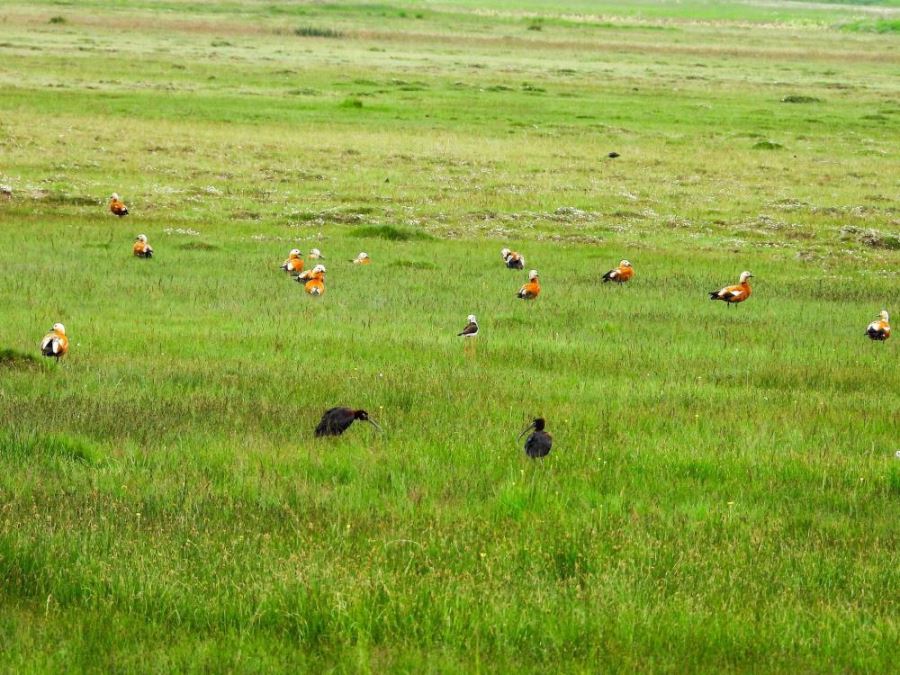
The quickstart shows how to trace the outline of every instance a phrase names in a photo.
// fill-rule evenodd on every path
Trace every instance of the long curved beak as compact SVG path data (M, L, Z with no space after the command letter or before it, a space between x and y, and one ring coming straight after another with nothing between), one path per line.
M534 424L533 422L527 426L517 437L518 441L523 435L529 431L534 429Z
M377 423L370 419L369 419L365 421L367 421L379 431L383 431L382 429Z

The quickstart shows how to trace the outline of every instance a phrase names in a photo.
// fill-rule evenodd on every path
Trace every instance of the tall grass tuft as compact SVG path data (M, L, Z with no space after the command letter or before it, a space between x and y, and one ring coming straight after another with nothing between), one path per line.
M39 368L42 364L37 356L17 350L7 348L5 349L0 349L0 370L9 369L26 369Z
M303 37L339 38L343 37L344 33L335 29L312 26L300 26L294 30L295 35Z
M823 101L816 97L805 95L787 95L781 99L781 102L786 103L801 104L820 103Z
M363 227L357 228L351 232L352 236L363 238L378 238L393 241L430 241L435 239L433 236L425 232L396 227L389 225L372 225Z
M102 458L102 454L98 447L89 440L73 435L61 433L50 434L5 432L0 435L0 454L11 454L25 460L39 456L47 458L56 458L92 466L97 464Z

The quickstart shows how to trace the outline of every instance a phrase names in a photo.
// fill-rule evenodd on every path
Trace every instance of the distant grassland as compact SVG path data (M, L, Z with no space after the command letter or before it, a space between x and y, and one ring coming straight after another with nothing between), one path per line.
M867 20L848 23L841 26L844 30L854 32L885 33L893 33L900 32L900 20L893 20L877 19L875 20Z
M900 126L899 45L891 32L865 28L897 23L897 4L656 2L263 2L9 2L0 9L0 185L0 416L0 671L572 672L622 670L893 671L899 637L900 336L876 345L862 333L882 307L900 318ZM327 294L312 300L277 267L293 247L323 249ZM365 407L385 432L355 425L340 440L314 441L312 431L323 410L337 404ZM536 414L547 418L555 449L543 462L528 462L514 436ZM526 275L501 267L500 247L520 250L545 287L533 304L514 299ZM37 343L55 320L67 324L73 350L58 366L39 358ZM706 299L746 268L754 273L753 297L734 309ZM600 276L623 257L635 264L636 278L622 287L600 284ZM472 312L482 332L469 353L456 336ZM153 260L134 260L129 247L142 232L157 251ZM111 191L124 197L132 215L119 221L105 211ZM360 250L373 257L369 267L349 263Z

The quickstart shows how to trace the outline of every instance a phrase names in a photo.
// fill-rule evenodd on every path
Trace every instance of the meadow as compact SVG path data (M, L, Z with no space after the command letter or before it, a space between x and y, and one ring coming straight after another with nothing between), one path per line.
M197 0L10 0L0 5L0 185L0 365L0 670L7 672L297 672L896 671L900 628L900 338L872 344L864 328L883 307L900 317L900 3L394 0L376 3ZM328 269L326 295L310 299L278 267L293 247L322 249ZM334 404L366 408L385 431L357 424L339 439L313 439L319 415ZM515 435L537 414L546 418L555 448L544 461L528 461ZM503 269L499 251L505 245L522 251L545 289L534 303L515 299L526 273ZM65 323L73 346L59 365L39 358L39 339L56 320ZM751 269L754 296L732 309L706 296ZM620 288L599 279L623 257L635 264L635 279ZM482 327L472 354L455 337L472 312ZM132 258L130 243L144 232L157 253L151 261ZM115 190L132 212L118 220L105 207ZM361 250L373 257L367 268L348 263Z

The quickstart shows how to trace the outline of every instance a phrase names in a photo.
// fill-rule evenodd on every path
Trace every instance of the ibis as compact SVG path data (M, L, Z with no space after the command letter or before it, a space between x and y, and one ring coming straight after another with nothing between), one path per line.
M367 422L374 426L378 431L382 430L379 425L369 418L367 411L360 409L354 409L346 407L334 407L326 411L322 416L320 421L315 430L315 437L328 436L338 436L348 429L355 420Z
M552 445L552 437L550 433L545 430L545 419L540 417L534 419L532 423L525 428L516 439L518 440L529 431L533 431L526 440L524 448L527 456L533 459L545 457L550 453Z

